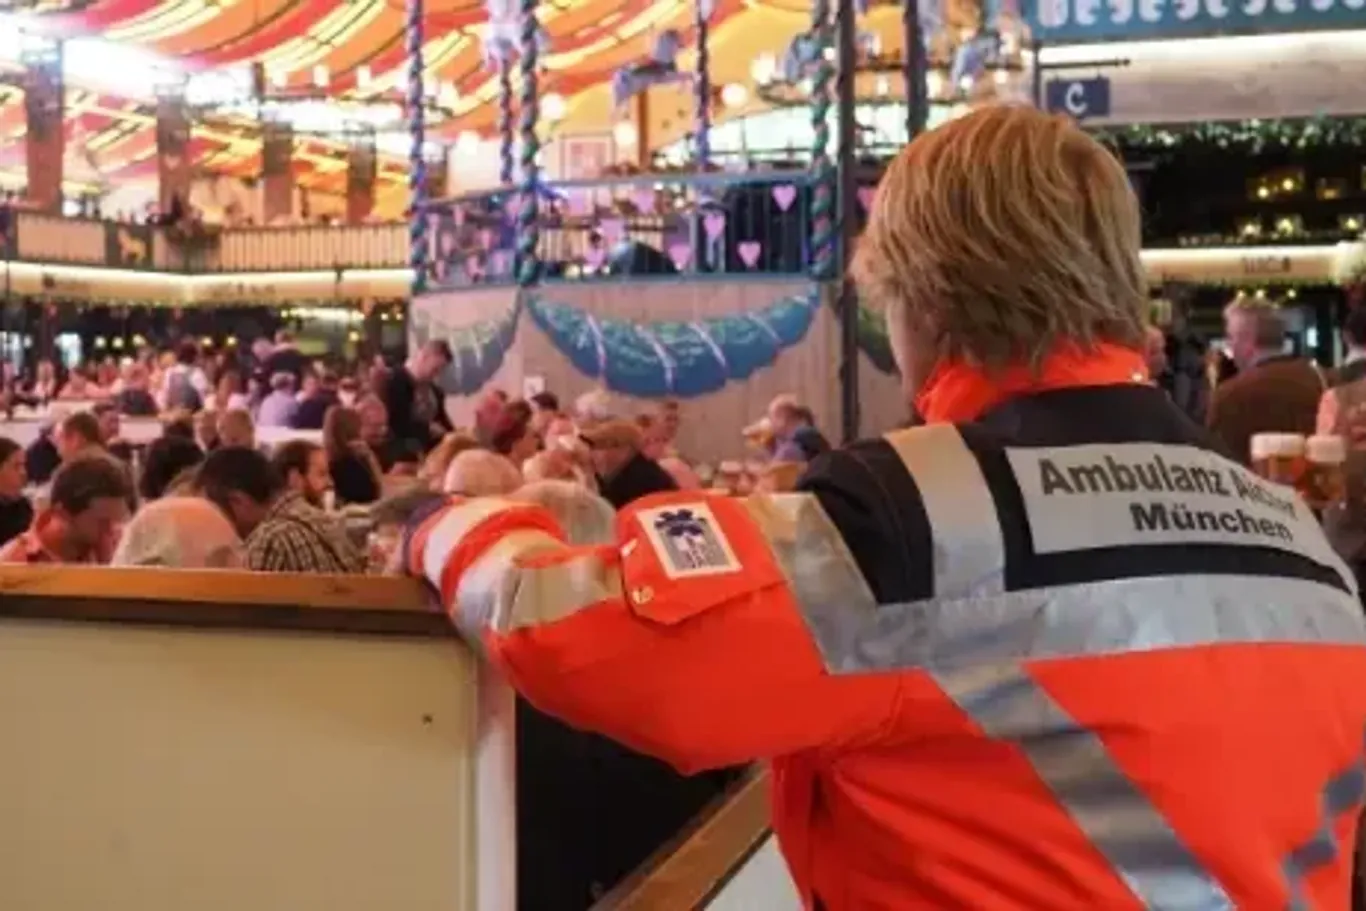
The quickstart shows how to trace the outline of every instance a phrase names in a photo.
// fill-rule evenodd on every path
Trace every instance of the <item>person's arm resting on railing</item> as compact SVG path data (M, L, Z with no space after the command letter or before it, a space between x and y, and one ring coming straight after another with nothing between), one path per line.
M566 546L551 514L536 506L493 499L456 500L421 522L408 542L409 569L432 582L462 632L480 644L520 692L538 707L577 726L600 732L691 772L825 746L837 749L868 738L885 724L895 703L895 689L886 676L829 674L796 598L798 594L848 597L850 610L873 606L866 584L814 497L803 495L746 502L679 491L644 499L618 516L618 546L586 549Z

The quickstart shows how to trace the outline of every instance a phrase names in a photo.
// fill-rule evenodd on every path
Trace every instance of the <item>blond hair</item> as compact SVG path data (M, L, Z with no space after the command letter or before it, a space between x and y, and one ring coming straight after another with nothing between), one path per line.
M1104 341L1142 349L1148 290L1139 257L1141 242L1139 209L1124 169L1113 156L1069 120L1020 106L986 106L918 137L891 164L878 189L851 272L866 302L887 309L929 357L959 359L993 370L1024 360L1036 364L1061 341L1087 346Z
M1286 323L1278 305L1270 300L1249 295L1240 292L1224 309L1224 319L1244 318L1252 324L1254 342L1258 348L1279 350L1283 345L1286 332Z

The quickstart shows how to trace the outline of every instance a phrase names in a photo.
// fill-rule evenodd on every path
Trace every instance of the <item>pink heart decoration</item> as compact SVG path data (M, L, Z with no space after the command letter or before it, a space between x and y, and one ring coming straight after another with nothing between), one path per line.
M598 230L606 243L615 245L620 242L624 236L625 226L621 219L604 219L599 223Z
M789 184L781 184L772 188L772 195L774 200L782 212L786 212L791 206L796 198L797 192L795 187Z
M509 270L509 264L510 256L509 251L502 250L491 253L491 264L494 272L499 275L506 274Z
M720 236L725 229L726 223L726 216L722 213L709 213L704 217L703 222L704 230L708 239L714 241Z
M859 201L865 213L870 212L872 203L875 196L875 188L871 187L860 187L857 192Z
M738 244L737 250L740 257L747 267L754 268L762 251L762 244L758 241L745 241Z
M590 246L585 251L584 258L587 265L596 270L602 267L606 257L606 251L604 247L600 246Z
M463 206L455 206L452 210L452 215L453 221L456 226L464 226L466 219L466 214Z
M682 242L678 242L668 246L668 254L675 267L681 271L685 270L692 258L692 248L690 243Z
M651 189L641 189L634 192L632 198L635 207L638 212L645 213L653 213L655 208L655 202L656 200L655 191Z
M480 230L478 236L479 243L482 249L487 250L491 249L494 245L494 232L490 229L486 228Z

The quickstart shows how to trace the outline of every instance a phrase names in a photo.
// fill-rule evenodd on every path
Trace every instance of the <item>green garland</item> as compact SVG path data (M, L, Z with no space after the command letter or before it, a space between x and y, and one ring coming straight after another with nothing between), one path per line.
M1097 128L1091 131L1098 140L1123 150L1165 151L1202 146L1214 149L1243 149L1255 155L1268 151L1339 147L1359 147L1366 144L1366 117L1320 117L1304 119L1249 120L1234 122L1205 122L1186 124L1137 124Z

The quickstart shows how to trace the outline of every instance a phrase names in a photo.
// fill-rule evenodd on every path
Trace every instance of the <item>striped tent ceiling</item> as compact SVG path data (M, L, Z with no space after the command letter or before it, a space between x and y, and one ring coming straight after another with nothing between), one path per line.
M403 0L96 0L77 12L41 14L44 29L63 36L87 36L152 52L190 71L239 68L256 61L264 63L274 85L300 89L316 85L320 71L326 74L326 91L335 96L372 99L389 97L403 85L405 65ZM606 82L618 67L642 58L661 30L678 28L691 43L692 4L683 0L542 0L540 17L551 41L542 93L556 93L569 100L572 114L577 96ZM427 0L425 57L427 76L456 115L439 130L449 139L466 130L490 133L495 120L496 79L482 66L480 36L487 14L483 4L460 0ZM73 84L68 91L68 144L110 181L154 174L154 128L149 101L110 96ZM253 130L203 124L195 128L196 160L211 170L244 177L258 174L260 149ZM311 140L303 143L296 160L302 184L341 192L346 168L339 144ZM0 84L0 170L15 176L22 170L24 114L21 91ZM791 23L788 35L801 26L810 8L800 0L715 0L714 26L729 31L738 13L767 12ZM382 163L382 177L396 184L403 175L403 162L396 158ZM80 160L66 170L74 181L82 164Z

